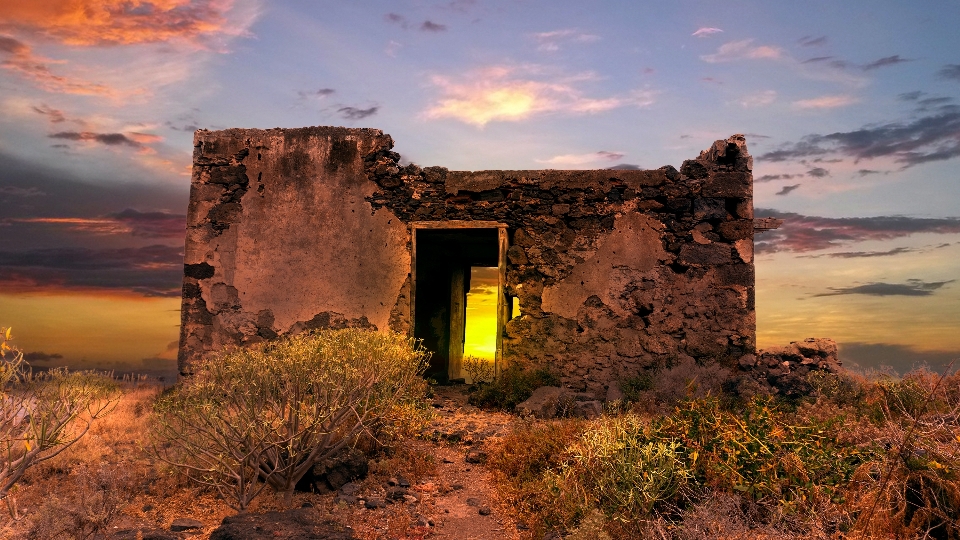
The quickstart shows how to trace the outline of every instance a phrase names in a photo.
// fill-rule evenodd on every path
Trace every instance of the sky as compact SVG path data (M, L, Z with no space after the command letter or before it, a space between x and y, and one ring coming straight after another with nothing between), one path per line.
M0 324L13 327L17 343L36 364L140 370L172 369L176 348L183 239L194 129L330 126L377 127L392 135L405 161L460 170L679 166L719 139L743 132L754 160L756 215L783 218L782 228L756 236L758 346L764 347L815 336L836 338L847 365L907 369L919 362L941 367L960 354L960 34L960 1L767 1L588 2L517 0L276 1L242 0L40 0L0 3Z

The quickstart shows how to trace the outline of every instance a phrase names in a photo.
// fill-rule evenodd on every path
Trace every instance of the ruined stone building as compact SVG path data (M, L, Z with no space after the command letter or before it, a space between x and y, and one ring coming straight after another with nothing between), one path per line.
M315 128L201 130L196 133L186 241L179 365L181 373L189 373L191 362L225 346L249 344L308 329L356 326L401 332L419 338L433 352L431 374L452 379L462 376L464 304L471 266L498 268L497 367L543 365L556 369L567 386L601 395L611 381L635 374L642 368L691 358L733 365L755 349L752 162L742 135L717 142L695 159L654 170L602 170L450 171L441 167L401 166L390 136L374 129Z

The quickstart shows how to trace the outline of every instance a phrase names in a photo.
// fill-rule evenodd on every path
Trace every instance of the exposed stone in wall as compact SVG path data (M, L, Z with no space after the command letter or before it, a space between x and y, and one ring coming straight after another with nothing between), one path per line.
M826 371L834 374L841 370L842 363L839 359L837 345L834 340L823 338L808 338L802 341L794 342L787 346L773 347L761 350L755 355L744 355L739 362L740 371L746 374L758 384L758 389L765 392L790 396L807 395L812 389L807 380L807 375L813 371Z
M609 382L635 374L638 370L684 357L711 358L733 367L741 356L753 352L755 336L751 159L742 136L735 136L712 147L695 160L686 161L679 171L669 166L654 171L496 171L458 172L436 167L399 166L399 155L385 148L364 158L368 175L380 188L367 199L374 209L387 208L404 222L446 220L481 220L507 223L511 234L507 265L507 294L517 299L520 315L507 323L504 350L505 361L553 366L559 370L566 386L604 396Z
M677 169L671 166L645 171L450 171L441 167L401 166L390 137L376 130L305 128L297 130L233 130L197 133L187 239L180 369L186 373L190 360L224 345L239 345L316 327L363 326L411 333L411 233L414 222L461 220L505 223L508 233L505 294L514 299L515 317L506 324L502 353L505 362L554 367L567 387L604 397L608 384L643 369L688 358L721 362L732 367L755 349L753 246L752 163L742 135L721 141Z

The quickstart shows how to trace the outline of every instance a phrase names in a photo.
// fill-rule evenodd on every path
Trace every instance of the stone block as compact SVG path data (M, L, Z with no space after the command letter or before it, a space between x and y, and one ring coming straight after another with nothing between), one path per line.
M701 194L706 197L743 198L752 197L752 175L747 172L717 172L712 174L705 180L701 189Z
M696 244L689 244L685 245L681 248L679 260L682 264L689 265L712 266L726 264L732 262L731 250L731 246L721 243L704 245Z

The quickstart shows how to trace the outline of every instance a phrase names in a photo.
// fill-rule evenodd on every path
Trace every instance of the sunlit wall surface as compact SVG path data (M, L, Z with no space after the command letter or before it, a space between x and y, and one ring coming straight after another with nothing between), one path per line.
M471 267L471 288L467 293L464 356L474 356L491 360L495 359L496 349L498 275L498 267Z

